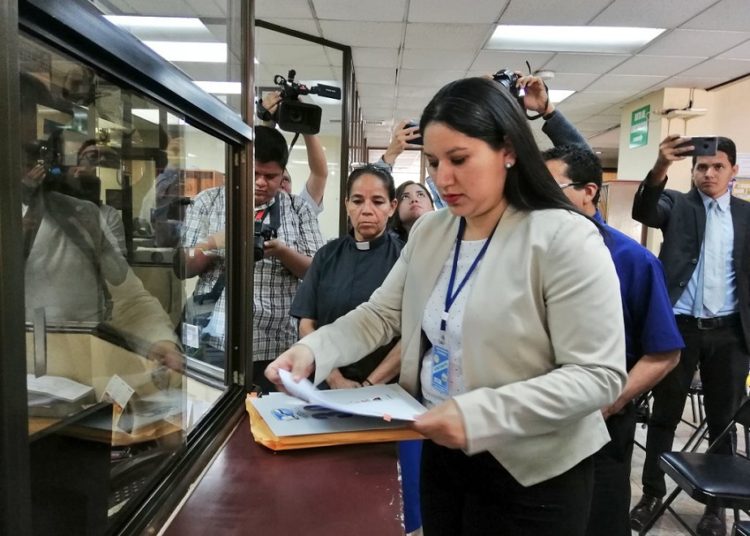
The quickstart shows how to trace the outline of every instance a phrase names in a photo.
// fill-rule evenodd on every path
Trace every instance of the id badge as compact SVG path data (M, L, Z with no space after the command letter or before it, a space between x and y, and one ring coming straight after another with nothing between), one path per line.
M432 387L439 393L447 396L449 393L449 359L450 355L448 349L441 345L433 345L432 368Z

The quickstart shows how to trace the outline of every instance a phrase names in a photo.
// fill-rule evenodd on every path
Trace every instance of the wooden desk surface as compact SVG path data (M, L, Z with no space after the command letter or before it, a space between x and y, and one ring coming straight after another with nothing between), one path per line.
M401 488L398 477L396 445L392 443L317 448L275 453L253 442L246 415L181 510L166 531L165 536L184 536L208 534L235 535L266 534L277 536L349 536L403 536Z

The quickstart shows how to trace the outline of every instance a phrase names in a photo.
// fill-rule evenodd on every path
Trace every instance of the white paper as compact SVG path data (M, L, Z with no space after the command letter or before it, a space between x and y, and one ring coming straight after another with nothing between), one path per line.
M304 401L345 413L382 418L386 420L394 419L408 421L414 421L416 416L428 410L402 388L396 384L367 386L361 388L329 390L324 391L316 389L310 381L305 378L296 383L293 379L291 373L285 370L279 370L280 377L285 388L290 394Z
M103 397L109 397L109 399L123 408L124 408L133 395L135 390L120 377L115 374L110 379L103 393Z
M32 374L27 374L27 388L29 392L47 395L70 402L76 401L93 392L93 388L65 377L47 375L36 377Z
M275 392L249 400L258 412L274 434L279 437L347 432L398 429L406 428L406 423L400 420L386 421L382 419L339 412L334 410L328 409L316 404L310 404L298 398L282 393Z

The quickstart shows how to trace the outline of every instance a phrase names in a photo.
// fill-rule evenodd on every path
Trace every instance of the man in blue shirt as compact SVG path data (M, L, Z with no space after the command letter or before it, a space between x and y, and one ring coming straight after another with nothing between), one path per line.
M628 378L624 391L611 406L602 409L612 440L595 455L595 484L587 534L592 536L605 534L629 536L631 532L629 518L630 496L630 470L636 423L636 409L633 400L659 383L677 364L684 344L674 318L661 264L653 254L628 236L606 224L597 209L602 180L602 170L598 159L587 147L578 144L558 146L543 153L548 169L573 204L602 225L605 242L612 256L619 279L624 313Z
M668 167L675 161L683 160L693 148L688 138L670 134L661 142L656 162L636 193L633 208L633 219L662 230L664 238L659 257L663 264L673 310L686 345L680 364L653 393L653 412L649 423L643 477L643 497L631 513L632 526L638 530L651 518L666 493L664 474L658 466L660 453L671 449L676 427L682 414L687 392L695 370L699 366L703 389L709 438L716 438L729 423L744 397L750 346L750 257L746 251L750 229L750 203L731 196L729 185L738 172L735 144L729 138L719 137L716 155L692 157L692 189L686 193L666 189ZM724 513L714 506L708 506L696 529L699 536L723 536L726 532ZM715 452L722 454L732 454L731 436Z

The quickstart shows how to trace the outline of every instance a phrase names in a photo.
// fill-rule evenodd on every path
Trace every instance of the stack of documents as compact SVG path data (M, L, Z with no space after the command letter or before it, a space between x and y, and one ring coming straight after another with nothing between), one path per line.
M256 441L275 450L354 443L379 442L422 438L418 433L409 428L408 422L427 410L422 405L397 384L377 385L353 389L319 391L306 379L296 383L291 381L291 375L282 370L285 387L293 396L281 393L272 393L259 398L249 396L246 404L251 420L251 428Z

